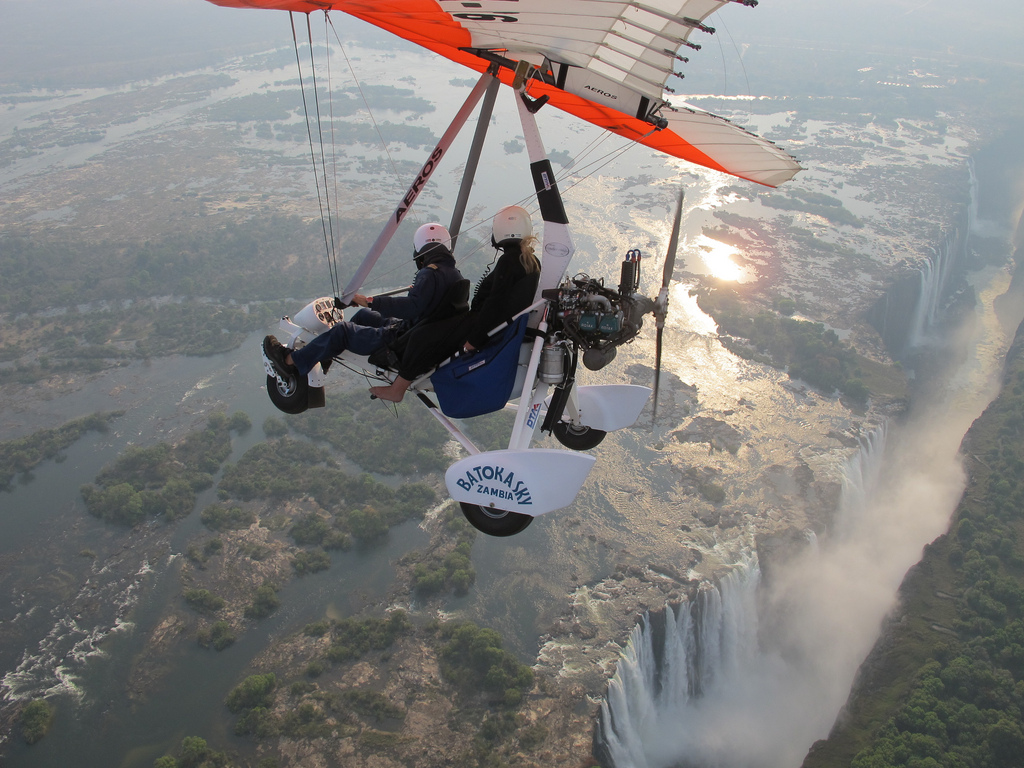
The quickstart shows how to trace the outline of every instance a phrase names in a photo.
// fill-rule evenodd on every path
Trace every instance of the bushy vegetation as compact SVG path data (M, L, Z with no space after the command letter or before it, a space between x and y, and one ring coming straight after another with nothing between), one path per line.
M222 413L211 414L206 428L191 433L179 444L160 443L150 447L131 447L121 454L115 462L100 472L94 484L82 486L81 493L90 513L108 522L133 526L150 517L163 517L170 521L189 515L195 505L197 492L212 486L214 474L231 452L230 420Z
M178 756L166 755L159 758L154 762L154 768L233 768L234 764L225 752L219 752L210 748L204 738L192 736L183 739L178 751Z
M475 581L476 575L471 560L471 549L477 533L456 508L452 507L448 513L446 535L456 538L455 549L444 555L432 555L413 566L413 587L420 595L427 596L449 590L458 595L465 595Z
M353 391L329 397L326 408L296 417L289 422L293 429L309 437L326 442L366 470L388 474L410 474L444 470L449 462L442 449L449 435L425 409L414 403L403 403L398 405L398 417L378 401L371 401L363 391Z
M251 603L245 609L244 614L246 618L255 619L265 618L275 611L280 605L280 599L277 595L277 586L270 582L266 582L258 588Z
M21 730L25 743L34 744L44 737L53 721L54 711L51 705L44 699L35 699L26 704L21 710L20 719Z
M108 422L122 415L123 411L116 412L98 413L68 422L57 428L40 430L28 436L0 443L0 490L9 490L13 479L17 474L29 472L40 463L49 459L55 459L59 461L63 451L89 431L107 432Z
M226 621L221 620L214 623L208 627L201 628L197 633L197 641L200 646L205 648L212 647L218 651L222 651L234 643L237 639L231 629L230 624Z
M331 561L330 557L323 549L316 549L307 551L300 551L293 556L291 563L293 568L297 575L301 576L326 570L330 567Z
M195 542L189 544L186 550L185 554L188 560L202 569L211 557L223 551L223 543L221 539L217 538L211 538L201 547Z
M206 589L190 589L185 591L183 597L190 607L202 613L213 613L222 609L226 604L223 598L218 597Z
M289 534L295 543L301 546L320 546L327 550L336 549L348 549L350 545L349 537L335 526L336 521L314 512L311 512L298 517L289 529ZM387 529L385 525L385 533Z
M237 505L228 506L221 504L213 504L204 509L201 515L202 523L211 530L217 531L236 530L248 528L257 521L256 514Z
M258 707L268 708L273 705L274 695L277 685L276 676L272 673L255 674L248 677L230 692L225 702L229 710L235 714Z
M360 657L372 650L383 650L389 648L397 638L411 630L412 626L404 611L394 611L387 618L381 619L371 617L363 619L347 618L333 622L330 633L331 645L327 652L328 660L335 662L346 662Z
M1024 542L1021 537L1024 508L1024 339L1021 335L1010 356L1011 363L1001 395L972 427L965 447L972 457L971 481L949 533L927 548L924 566L933 558L946 560L933 566L949 568L951 583L941 587L957 595L951 634L932 633L929 643L919 653L925 657L912 682L895 711L852 762L853 768L887 768L891 766L947 767L976 766L999 768L1019 765L1024 751ZM927 590L934 593L936 586L929 583Z
M374 719L378 721L397 720L405 717L405 709L393 703L384 695L376 691L361 689L346 689L342 695L343 701L357 714Z
M761 312L754 316L746 314L736 294L728 288L704 289L697 293L699 306L714 318L725 337L722 342L736 354L787 370L791 378L799 379L829 394L837 390L852 400L863 402L870 393L860 377L860 356L840 340L837 334L820 323L799 320L772 312Z
M533 683L533 672L529 667L518 662L514 655L502 648L502 638L496 631L467 622L445 624L440 631L445 641L440 653L442 675L465 692L486 691L490 693L492 700L505 707L515 708L519 705L525 692L531 688Z
M353 476L344 472L327 451L310 442L284 438L256 445L248 451L237 464L226 468L218 487L223 493L244 501L262 498L277 500L294 499L310 496L324 509L334 511L330 518L316 513L307 513L295 520L288 533L299 546L318 546L327 549L346 549L352 537L367 543L379 539L392 526L421 515L437 501L435 492L424 483L408 483L395 489L376 481L368 474Z

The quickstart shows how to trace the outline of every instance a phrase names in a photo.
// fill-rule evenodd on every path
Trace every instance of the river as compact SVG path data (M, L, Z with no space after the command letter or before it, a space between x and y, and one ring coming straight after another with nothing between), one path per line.
M181 600L176 565L189 539L202 529L197 514L169 528L155 523L127 533L88 516L77 490L128 446L178 438L215 410L244 411L253 419L253 430L233 440L232 462L263 437L260 425L274 410L262 386L264 378L258 348L261 332L231 353L207 358L175 357L132 366L98 376L76 393L37 405L48 418L64 419L96 410L126 410L106 434L88 436L67 449L63 461L45 463L4 496L0 555L5 565L2 584L12 598L2 614L0 655L5 698L47 696L57 705L57 724L48 738L29 748L16 739L9 746L6 765L144 768L178 744L183 736L200 734L216 743L244 750L247 742L235 739L222 697L243 677L251 660L279 635L328 616L344 616L381 597L391 585L393 560L426 541L426 535L412 522L392 530L382 548L347 552L327 571L290 582L281 590L282 609L242 633L232 647L218 654L186 641L173 646L158 687L140 702L125 697L125 686L137 657L169 601ZM198 509L216 500L215 489L200 494ZM22 416L26 424L44 416L36 411Z

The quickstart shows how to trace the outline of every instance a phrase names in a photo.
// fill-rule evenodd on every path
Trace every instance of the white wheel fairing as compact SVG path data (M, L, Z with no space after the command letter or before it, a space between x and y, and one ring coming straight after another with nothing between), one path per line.
M635 385L594 385L578 387L578 398L581 424L591 428L609 432L631 426L635 423L651 394L651 388Z
M467 457L449 467L445 476L448 491L455 501L478 505L483 509L504 510L534 517L569 505L574 500L596 460L595 456L554 449L532 449L528 450L502 450L486 452Z

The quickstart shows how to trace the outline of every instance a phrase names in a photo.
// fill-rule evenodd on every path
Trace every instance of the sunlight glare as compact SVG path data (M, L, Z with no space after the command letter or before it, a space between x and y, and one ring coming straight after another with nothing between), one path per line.
M751 279L744 268L733 260L733 256L740 252L737 248L702 234L696 238L696 245L700 256L704 263L708 274L718 279L729 281L747 282Z

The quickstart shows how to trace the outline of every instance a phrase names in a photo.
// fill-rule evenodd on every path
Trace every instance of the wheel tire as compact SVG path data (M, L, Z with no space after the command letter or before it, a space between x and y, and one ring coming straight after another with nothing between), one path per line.
M283 385L276 376L267 376L266 388L269 396L274 405L283 412L292 415L302 413L308 409L308 377L291 374L284 378Z
M608 432L584 426L575 426L568 422L560 421L553 426L553 434L560 443L570 449L579 451L593 448L600 444L606 436Z
M495 509L485 509L478 505L460 502L460 506L465 517L472 526L484 534L497 537L505 537L518 534L531 524L534 518L530 515Z

